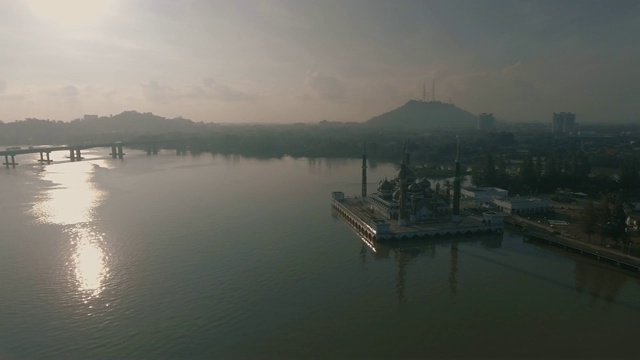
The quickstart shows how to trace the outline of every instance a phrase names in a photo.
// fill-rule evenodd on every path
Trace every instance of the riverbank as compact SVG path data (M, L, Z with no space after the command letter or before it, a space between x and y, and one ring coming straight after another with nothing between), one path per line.
M523 231L524 238L536 239L584 254L595 258L599 260L606 260L618 266L623 266L632 270L640 271L640 257L637 256L638 250L631 245L625 249L616 249L608 244L604 245L593 244L584 240L585 238L569 232L576 229L568 229L571 224L563 225L558 225L562 220L551 219L553 213L543 217L544 219L551 220L554 224L550 225L546 222L528 217L522 217L514 215L505 218L506 223Z

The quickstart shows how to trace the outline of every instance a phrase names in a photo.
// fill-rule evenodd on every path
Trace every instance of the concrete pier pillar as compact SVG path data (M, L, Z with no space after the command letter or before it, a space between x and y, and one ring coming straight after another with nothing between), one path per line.
M9 162L8 155L4 155L5 159L5 162L3 164L8 168L9 166Z
M40 154L40 160L39 160L41 163L44 162L44 153L42 152L38 153Z
M123 147L122 145L118 145L117 147L118 153L117 151L118 157L119 159L123 159L124 154L125 155L123 151Z
M15 155L11 155L11 163L12 167L14 167L18 164L15 161Z
M111 148L111 154L110 154L114 160L117 156L117 149L115 145L112 145Z
M49 165L52 161L51 159L50 161L50 152L46 152L46 160Z
M81 154L81 150L80 149L76 149L76 160L78 161L82 160Z
M74 149L70 149L70 155L69 157L72 162L76 161L75 153Z
M156 145L149 145L146 147L146 151L147 155L157 155L158 153L158 149Z

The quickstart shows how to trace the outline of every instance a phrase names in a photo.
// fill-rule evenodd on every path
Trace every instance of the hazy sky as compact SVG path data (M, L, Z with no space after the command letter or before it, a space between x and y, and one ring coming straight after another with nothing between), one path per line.
M432 78L436 81L436 99L451 102L473 113L492 112L501 120L550 122L552 112L567 111L577 112L577 121L640 121L640 1L607 0L501 1L319 0L315 1L175 0L0 0L0 120L9 121L31 117L70 120L86 114L109 115L127 110L148 111L167 117L181 116L202 122L274 122L361 121L421 97L424 81L430 98Z

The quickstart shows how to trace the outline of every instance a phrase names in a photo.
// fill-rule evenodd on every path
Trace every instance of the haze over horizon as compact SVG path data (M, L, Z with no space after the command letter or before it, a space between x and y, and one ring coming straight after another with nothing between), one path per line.
M630 122L639 120L640 68L640 3L633 1L378 1L331 1L103 0L58 0L57 7L47 0L0 0L0 41L5 49L0 56L0 121L33 118L71 120L87 114L108 115L130 110L208 122L272 122L363 121L421 97L423 83L427 82L427 97L431 98L431 81L436 81L436 100L452 103L473 113L491 112L504 121L550 121L552 112L569 111L577 113L578 122Z

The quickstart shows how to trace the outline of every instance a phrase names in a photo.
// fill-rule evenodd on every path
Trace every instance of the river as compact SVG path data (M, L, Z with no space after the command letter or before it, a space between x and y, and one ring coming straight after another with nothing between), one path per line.
M330 192L338 190L355 196L360 190L360 161L328 159L256 159L208 154L181 156L167 150L153 157L130 149L123 160L107 158L104 148L85 152L86 160L71 163L60 155L52 165L36 165L36 157L21 156L15 169L0 168L0 358L245 357L276 357L565 358L637 358L637 330L640 323L640 281L637 275L557 249L523 242L520 235L508 231L500 236L429 241L395 247L369 247L330 208ZM395 174L394 164L379 164L369 169L370 189L382 178Z

